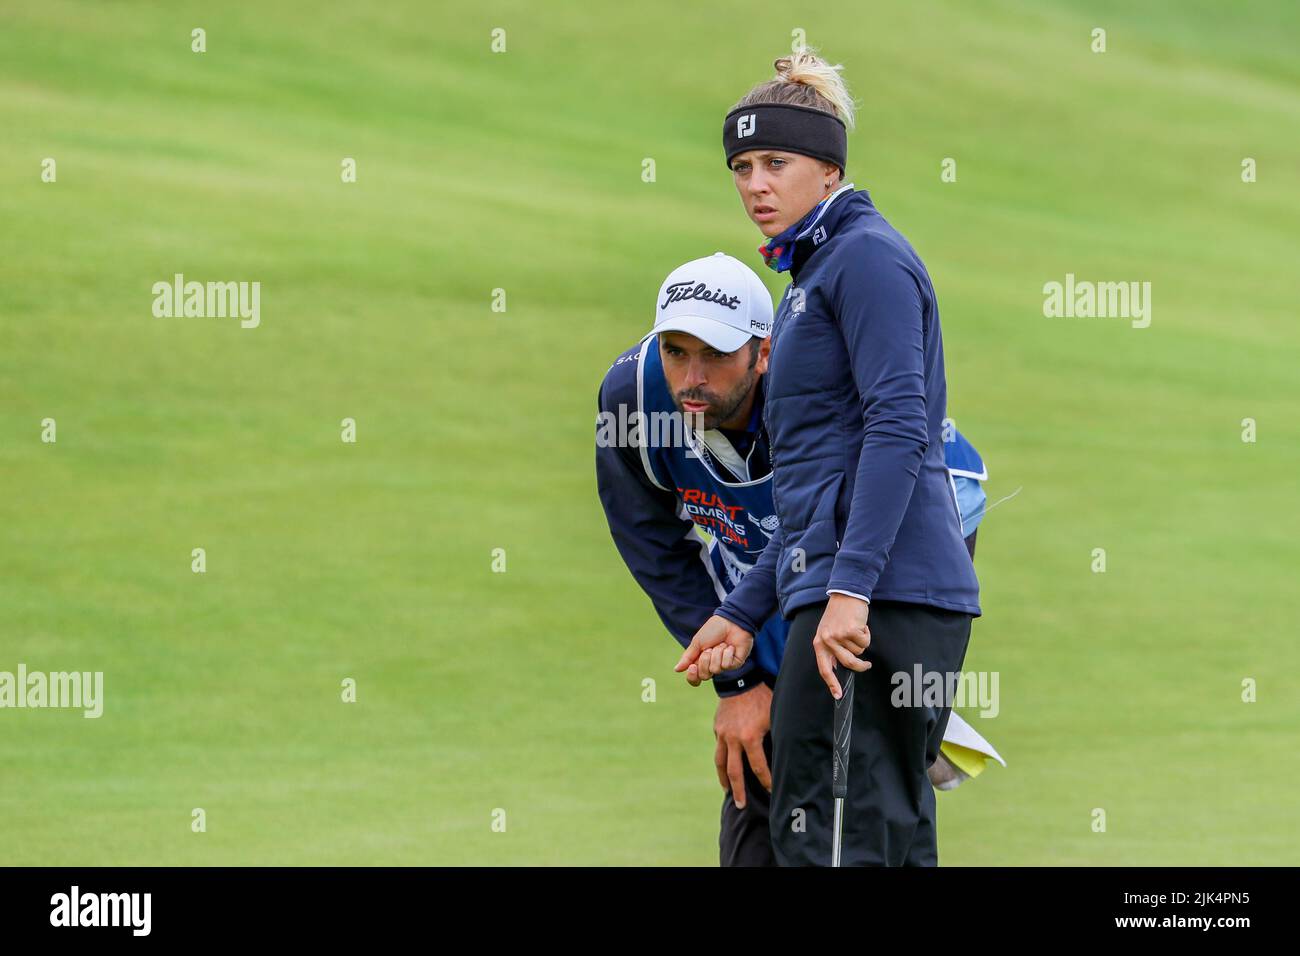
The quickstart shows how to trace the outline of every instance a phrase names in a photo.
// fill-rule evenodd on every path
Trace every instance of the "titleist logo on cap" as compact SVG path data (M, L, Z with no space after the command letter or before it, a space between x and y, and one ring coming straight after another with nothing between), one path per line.
M697 283L691 280L669 284L666 288L666 299L660 304L659 309L665 309L670 303L686 300L701 300L718 304L732 310L736 310L741 297L728 295L721 288L710 292L704 282Z

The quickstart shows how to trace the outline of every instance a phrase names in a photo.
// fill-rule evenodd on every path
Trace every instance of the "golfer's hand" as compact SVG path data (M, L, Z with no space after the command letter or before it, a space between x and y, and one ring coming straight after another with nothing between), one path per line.
M695 686L719 673L738 667L746 661L752 648L754 638L751 633L722 617L714 615L696 633L674 668L676 672L685 671L688 683Z
M869 606L865 601L842 594L832 594L820 621L813 643L818 670L834 699L839 700L843 691L833 671L837 662L852 671L861 672L870 668L872 664L857 657L870 645L870 633L867 623Z
M752 689L736 695L719 699L714 725L716 741L715 764L719 781L725 791L730 791L735 805L743 809L747 803L744 783L743 758L747 756L752 771L766 789L771 790L771 778L763 746L763 740L770 727L771 691L765 683L759 682Z

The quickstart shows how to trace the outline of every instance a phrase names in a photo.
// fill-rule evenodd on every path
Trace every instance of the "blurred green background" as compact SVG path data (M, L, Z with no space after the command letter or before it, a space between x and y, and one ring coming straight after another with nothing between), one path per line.
M944 864L1297 864L1295 733L1300 717L1297 615L1300 332L1293 321L1300 240L1300 8L1289 2L834 2L768 15L751 4L268 3L241 5L43 0L0 11L0 670L104 670L106 713L0 709L0 864L716 864L719 791L712 766L712 690L689 690L671 672L676 647L618 559L595 496L592 439L596 388L612 359L648 329L658 283L679 262L721 249L761 266L720 152L720 119L796 36L841 64L861 107L848 173L925 258L941 299L951 413L988 460L990 500L1024 489L985 518L978 555L985 616L976 622L966 668L1000 672L1001 714L973 722L1009 760L939 802ZM1044 318L1042 285L1065 277L1152 282L1152 321ZM261 322L152 316L152 283L186 278L262 282ZM357 183L340 182L342 158L357 159ZM57 444L40 442L43 418L57 420ZM207 573L190 572L194 547L207 549ZM340 441L342 418L357 420L357 443ZM939 181L944 157L957 160L957 182ZM1241 182L1243 158L1258 161L1258 182ZM206 29L207 53L190 52L193 28ZM339 701L346 677L357 680L357 704ZM194 807L207 811L207 833L190 832ZM1107 549L1107 572L1091 572L1093 548ZM1243 679L1258 681L1258 702L1241 702ZM492 549L506 549L507 573L492 573ZM1107 30L1107 52L1091 52L1093 28ZM490 52L492 29L506 30L506 53ZM43 158L57 160L57 182L41 182ZM1241 441L1242 419L1258 422L1258 441Z

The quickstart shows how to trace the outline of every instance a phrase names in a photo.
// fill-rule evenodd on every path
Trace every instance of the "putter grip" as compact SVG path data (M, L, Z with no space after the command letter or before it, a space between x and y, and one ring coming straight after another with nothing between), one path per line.
M842 696L834 704L833 733L833 776L832 783L833 797L843 799L847 794L847 779L849 763L855 673L836 664L835 670L842 689Z

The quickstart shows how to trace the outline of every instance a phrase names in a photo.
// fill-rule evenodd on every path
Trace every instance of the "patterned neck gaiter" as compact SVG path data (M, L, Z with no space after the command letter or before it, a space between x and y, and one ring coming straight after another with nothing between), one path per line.
M763 257L766 266L779 273L791 269L796 240L803 228L816 218L831 197L827 196L797 222L759 247L758 250Z

